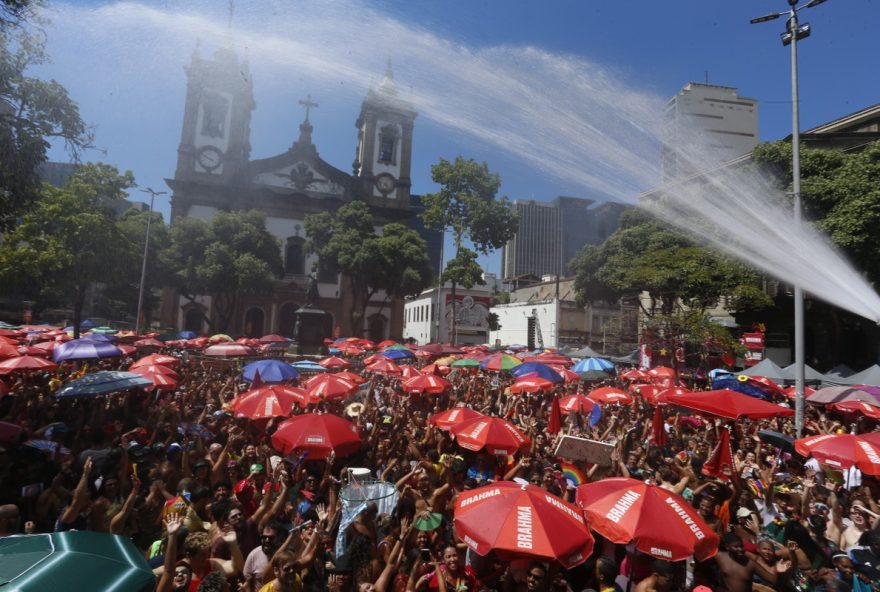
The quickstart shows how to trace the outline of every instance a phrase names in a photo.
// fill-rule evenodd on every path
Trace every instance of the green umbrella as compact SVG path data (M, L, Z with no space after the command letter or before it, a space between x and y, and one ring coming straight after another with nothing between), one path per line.
M119 330L106 326L102 326L91 329L92 333L104 334L109 335L116 334Z
M451 367L455 368L466 367L479 367L480 363L474 359L468 358L462 358L452 362Z
M395 344L385 347L382 351L384 352L389 351L402 350L407 351L411 351L409 348L404 345L396 343Z
M86 590L94 592L125 591L152 591L155 585L155 577L144 559L131 540L121 536L87 531L71 531L58 533L16 536L0 538L0 589L24 592L51 590L55 592L78 592Z

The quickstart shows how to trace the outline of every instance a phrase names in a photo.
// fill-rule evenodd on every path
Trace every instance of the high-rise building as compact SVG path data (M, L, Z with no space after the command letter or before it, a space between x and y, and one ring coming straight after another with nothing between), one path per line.
M664 141L661 157L662 177L666 180L684 177L750 152L758 144L758 108L756 99L738 96L737 88L690 82L666 103L664 115Z
M594 200L567 196L560 196L549 202L514 200L513 206L519 217L519 227L515 237L504 246L502 252L502 275L508 282L528 275L538 279L548 275L570 275L569 263L585 245L601 243L617 229L620 212L627 206L618 203L608 202L596 205Z

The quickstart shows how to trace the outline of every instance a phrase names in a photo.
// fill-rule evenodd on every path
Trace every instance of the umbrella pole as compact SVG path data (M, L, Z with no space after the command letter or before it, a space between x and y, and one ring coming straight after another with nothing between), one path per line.
M633 587L634 563L634 552L630 552L629 549L627 553L628 563L628 568L627 583L626 592L631 592Z

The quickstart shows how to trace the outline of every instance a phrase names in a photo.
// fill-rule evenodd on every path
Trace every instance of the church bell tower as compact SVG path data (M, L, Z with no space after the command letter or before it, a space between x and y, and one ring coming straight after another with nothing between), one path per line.
M358 131L358 143L353 168L353 175L358 178L363 194L372 198L394 202L403 207L409 207L410 198L413 124L417 115L411 103L400 98L389 60L384 78L378 86L370 88L363 102L356 124Z
M250 155L250 130L251 114L255 107L248 60L240 60L233 47L232 36L228 33L210 58L203 58L198 44L189 66L185 68L187 79L187 89L183 125L175 179L208 183L228 183L248 162Z

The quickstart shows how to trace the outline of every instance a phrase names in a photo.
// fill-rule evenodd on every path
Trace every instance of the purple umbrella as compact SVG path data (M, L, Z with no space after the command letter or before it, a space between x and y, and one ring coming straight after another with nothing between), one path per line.
M122 352L115 346L106 342L81 339L69 341L55 347L52 353L53 360L57 362L75 360L91 359L122 356Z

